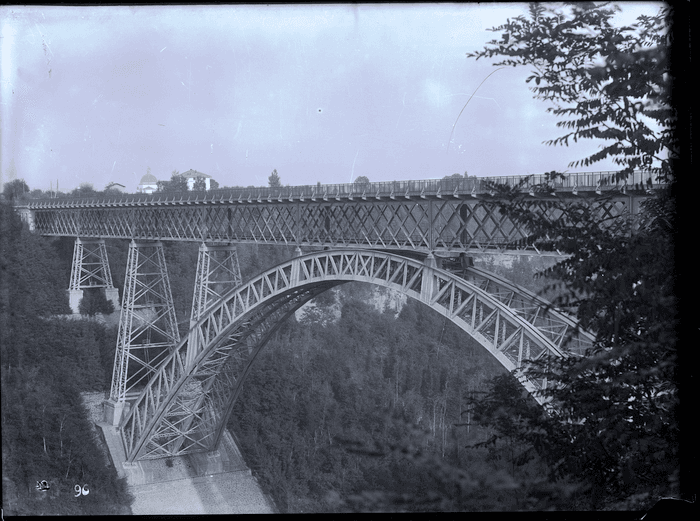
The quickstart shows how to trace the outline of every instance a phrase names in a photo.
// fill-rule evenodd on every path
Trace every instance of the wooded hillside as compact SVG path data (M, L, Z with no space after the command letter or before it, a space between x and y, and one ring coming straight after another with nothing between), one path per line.
M63 319L57 315L69 313L65 261L59 253L60 244L30 233L9 205L2 203L0 222L0 342L1 355L3 508L5 514L34 515L89 515L130 513L129 506L131 502L126 486L100 450L80 397L80 392L105 390L109 385L116 333L93 321ZM75 485L87 486L88 495L75 493ZM37 483L45 480L50 488L45 491L38 490Z

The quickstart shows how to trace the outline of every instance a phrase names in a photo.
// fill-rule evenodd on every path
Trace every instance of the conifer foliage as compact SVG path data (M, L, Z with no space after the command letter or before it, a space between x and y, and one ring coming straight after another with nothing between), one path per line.
M105 314L110 314L115 311L113 303L105 298L104 290L98 288L84 289L84 295L79 304L79 310L81 314L92 316L100 313Z

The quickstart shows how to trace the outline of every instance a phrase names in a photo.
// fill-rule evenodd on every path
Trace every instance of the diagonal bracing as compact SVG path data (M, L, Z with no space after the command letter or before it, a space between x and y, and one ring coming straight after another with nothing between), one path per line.
M111 273L108 262L105 241L101 239L81 239L77 237L75 243L71 274L71 279L69 289L74 290L79 290L93 287L114 288Z
M121 311L111 389L110 400L114 402L124 402L128 393L144 386L170 352L171 348L180 341L162 243L158 242L138 242L132 241L129 248L125 281L123 304Z
M126 196L115 201L57 200L31 202L28 206L36 231L45 235L103 238L107 237L128 239L283 244L331 247L354 245L375 248L409 249L418 251L539 252L531 243L529 231L500 211L503 201L497 194L460 192L453 187L447 192L435 191L439 184L422 182L432 194L410 191L410 182L401 189L373 190L358 198L348 191L337 189L321 197L308 187L292 187L273 193L252 190L245 193L193 194L156 195L149 197ZM527 197L517 204L541 213L549 219L557 219L556 201L580 204L599 214L607 225L616 225L620 217L633 217L641 200L650 196L645 192L625 194L613 188L600 197L582 197L573 191Z
M74 313L79 313L80 302L84 295L83 289L96 288L103 288L107 299L113 302L115 309L119 307L118 290L114 287L108 261L105 243L104 239L83 239L76 237L72 262L71 277L68 293L70 307Z

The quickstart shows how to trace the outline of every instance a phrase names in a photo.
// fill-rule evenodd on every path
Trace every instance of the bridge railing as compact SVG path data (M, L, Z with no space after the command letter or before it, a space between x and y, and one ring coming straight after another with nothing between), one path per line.
M530 176L507 176L452 178L380 182L290 186L286 187L260 187L232 188L192 192L157 192L150 194L125 194L118 196L101 196L85 198L64 197L53 199L40 199L27 202L30 208L60 207L121 206L149 205L190 204L225 202L250 202L302 200L321 200L359 198L391 197L395 198L457 194L487 193L489 182L515 187L524 180L524 188L544 183L547 179L546 174L535 174ZM612 187L624 185L631 187L645 187L657 183L650 172L635 171L623 184L615 180L615 171L568 173L550 182L555 189L568 190L593 190L599 187Z

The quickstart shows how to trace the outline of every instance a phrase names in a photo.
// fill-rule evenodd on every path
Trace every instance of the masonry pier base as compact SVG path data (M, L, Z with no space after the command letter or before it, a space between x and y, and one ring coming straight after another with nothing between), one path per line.
M118 426L122 417L126 416L130 410L130 406L129 402L123 401L116 401L112 399L108 399L103 402L104 412L104 422L112 426Z
M80 313L79 307L80 305L80 301L82 300L84 292L82 289L70 289L66 291L68 291L69 303L72 313L76 315Z

